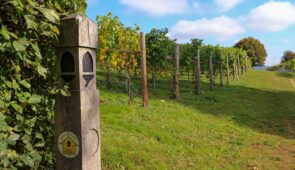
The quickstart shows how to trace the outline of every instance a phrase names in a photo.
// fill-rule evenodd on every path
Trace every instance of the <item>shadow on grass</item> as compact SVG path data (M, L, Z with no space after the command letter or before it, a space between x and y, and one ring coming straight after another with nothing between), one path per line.
M281 136L285 138L294 139L295 137L295 92L281 91L269 91L239 86L227 86L220 88L217 83L213 92L209 91L209 84L205 81L202 82L202 94L199 96L194 95L194 86L193 82L189 82L184 80L180 80L180 91L181 99L177 101L180 104L194 109L200 113L203 113L213 115L223 119L233 121L242 127L250 128L258 132L272 134ZM170 92L170 81L168 80L159 79L156 84L156 88L154 90L151 86L151 80L149 80L149 98L169 100ZM140 83L140 79L134 77L132 78L133 86L133 92L136 97L140 97L141 93ZM123 93L125 88L124 81L114 80L120 82L110 91L121 93ZM102 78L97 81L100 89L106 90ZM283 74L279 76L289 76L289 74Z
M278 72L277 75L282 77L291 78L295 78L295 73L289 72Z

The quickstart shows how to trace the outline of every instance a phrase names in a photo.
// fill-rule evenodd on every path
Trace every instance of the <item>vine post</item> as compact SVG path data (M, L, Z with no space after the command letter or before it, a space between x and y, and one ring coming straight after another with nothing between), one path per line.
M238 81L240 79L241 73L241 69L240 56L238 56L237 59L237 63L238 77Z
M236 66L235 65L236 61L234 59L234 63L232 64L233 72L233 80L236 81L237 80L236 76L237 78L236 73L237 75L236 70Z
M210 86L210 91L213 91L214 83L214 81L213 78L214 80L213 75L213 59L212 55L214 54L210 54L209 59L209 72Z
M219 63L219 67L220 81L220 87L223 87L223 66L221 57Z
M141 65L141 69L142 77L141 75L142 91L142 106L143 108L147 108L148 106L148 99L147 78L147 74L146 57L146 46L145 35L142 31L140 34L140 47Z
M229 85L229 81L230 71L229 62L229 58L227 54L226 58L227 66L227 72L226 77L227 75L226 79L227 77L227 85Z
M175 51L175 55L172 56L173 68L172 85L172 99L176 99L176 100L180 98L179 89L179 77L178 79L179 73L179 57L180 53L179 52L180 48L179 44L176 44Z
M246 60L245 67L245 72L249 71L248 70L248 55L245 60Z
M200 48L199 50L198 48L197 53L195 60L195 91L196 95L200 95L201 94L200 85L200 74L201 70L200 65Z

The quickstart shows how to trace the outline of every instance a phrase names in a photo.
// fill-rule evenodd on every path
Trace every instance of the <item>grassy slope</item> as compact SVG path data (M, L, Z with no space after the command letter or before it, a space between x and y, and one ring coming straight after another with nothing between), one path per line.
M294 75L282 74L267 72L256 72L252 71L243 76L240 81L224 88L216 88L214 92L207 91L206 82L203 83L203 93L200 97L193 95L193 85L185 81L181 81L181 101L169 101L169 86L167 81L160 80L156 90L150 89L150 105L148 109L144 110L140 108L140 98L136 97L132 105L127 105L127 95L114 91L106 91L101 82L99 86L101 94L101 107L102 159L104 169L226 169L263 169L295 169L295 87L292 87L290 80Z

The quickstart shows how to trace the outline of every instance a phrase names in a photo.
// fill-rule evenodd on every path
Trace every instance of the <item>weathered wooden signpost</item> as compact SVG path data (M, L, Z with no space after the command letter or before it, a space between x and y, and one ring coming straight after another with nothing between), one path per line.
M57 65L59 77L59 82L62 87L66 82L69 86L70 96L66 96L58 95L56 103L56 128L55 132L56 148L56 170L101 170L100 155L100 128L99 126L98 91L96 87L96 50L98 42L97 28L96 24L89 19L76 14L74 14L61 20L61 30L60 45Z

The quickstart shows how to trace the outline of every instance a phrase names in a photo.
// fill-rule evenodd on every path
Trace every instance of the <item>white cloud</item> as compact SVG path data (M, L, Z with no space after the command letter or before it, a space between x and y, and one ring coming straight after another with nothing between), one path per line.
M163 16L169 14L182 14L188 12L189 7L188 2L187 0L146 0L142 1L138 0L119 0L120 3L127 6L131 9L141 11L147 12L149 14L153 16Z
M295 5L289 2L270 1L252 10L251 11L249 15L243 18L244 25L249 29L257 31L266 31L271 32L280 31L295 23Z
M224 12L229 10L233 8L244 1L245 0L214 0L214 2L220 10Z
M244 28L240 25L240 23L231 18L225 16L221 16L212 19L208 19L204 18L199 20L192 21L182 20L176 23L170 30L169 36L172 38L176 38L181 41L190 39L194 37L199 38L215 38L219 41L224 41L235 36L235 35L240 34L245 32Z
M290 43L290 41L289 40L284 38L284 39L281 40L281 43L284 45L289 45Z

